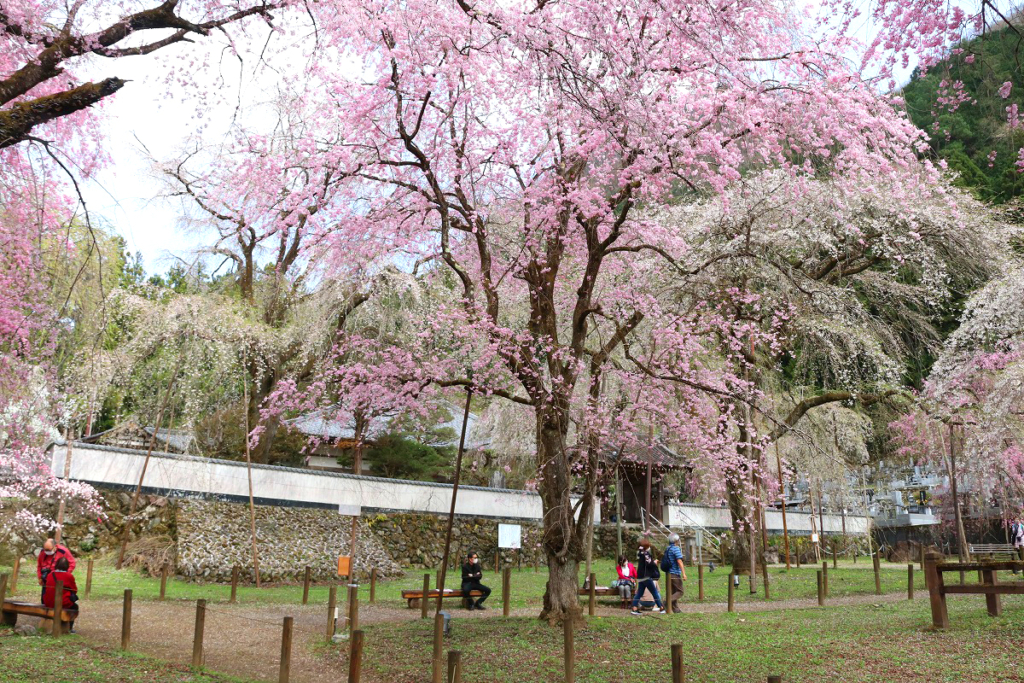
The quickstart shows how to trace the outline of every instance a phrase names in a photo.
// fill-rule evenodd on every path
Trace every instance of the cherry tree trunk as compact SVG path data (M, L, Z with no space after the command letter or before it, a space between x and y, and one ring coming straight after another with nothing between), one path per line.
M587 525L575 523L571 498L572 480L569 458L565 448L565 433L560 425L568 425L568 413L552 415L552 409L537 415L537 460L540 477L539 489L543 506L543 544L548 563L548 580L540 618L554 625L563 623L566 617L582 624L582 610L579 603L579 568L585 545L581 534ZM584 501L580 510L580 518L592 513L592 505Z
M757 548L751 549L750 542L751 536L749 526L752 522L754 513L748 497L746 488L730 479L727 483L727 496L733 533L732 554L731 560L734 574L743 575L749 575L751 567L751 551L757 555L755 559L759 568L763 565L763 558Z

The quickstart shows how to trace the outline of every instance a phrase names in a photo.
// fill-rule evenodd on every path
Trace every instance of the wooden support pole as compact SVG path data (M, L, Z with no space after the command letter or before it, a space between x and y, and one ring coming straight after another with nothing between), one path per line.
M728 586L727 609L728 612L735 612L735 596L734 575L728 575Z
M196 668L203 666L203 647L205 623L206 600L198 599L196 607L195 626L192 659L192 666Z
M564 667L564 683L575 683L575 662L574 639L574 627L571 615L567 615L563 622Z
M11 583L10 586L10 594L15 596L20 570L21 555L17 555L14 560Z
M64 585L62 580L55 581L54 604L54 616L52 628L52 633L53 637L60 637L62 630L63 608Z
M829 596L828 567L827 561L822 561L822 573L823 581L824 595L827 599Z
M878 596L882 594L880 579L880 561L877 549L873 556L873 567L875 583L875 592Z
M912 601L914 598L914 566L912 562L907 565L908 569L908 576L907 599Z
M800 544L798 539L794 541L797 546L796 553L796 565L799 570L801 567L801 557Z
M375 595L377 576L377 567L372 567L370 575L370 587L369 600L370 604L375 604Z
M233 566L232 571L231 586L230 603L235 603L237 600L237 590L239 575L239 566Z
M770 600L770 587L768 565L766 560L762 565L762 574L764 589L764 596L765 600Z
M443 634L444 616L440 611L435 613L433 633L432 670L432 683L443 683Z
M596 574L591 572L589 579L588 614L590 617L594 617L596 613Z
M87 572L86 576L85 597L88 598L91 592L92 577L93 571L93 564L94 562L92 558L89 558L87 562Z
M348 588L348 608L349 630L352 632L359 629L359 610L358 585L350 585Z
M311 577L311 567L307 566L306 565L304 573L304 580L303 589L302 604L304 605L308 603L308 599L310 587Z
M782 676L768 676L767 679L767 683L782 683Z
M510 613L511 572L511 568L506 568L503 573L502 580L502 608L504 617L509 617Z
M335 614L337 609L337 586L331 585L329 589L328 611L326 633L326 641L331 642L335 634L336 622Z
M0 574L0 604L6 596L6 592L8 581L8 574Z
M930 604L934 628L943 629L949 626L948 614L942 573L937 571L936 560L927 556L925 568L926 582L928 587Z
M423 592L421 602L421 619L426 619L428 611L427 598L429 593L430 581L430 575L426 572L423 579Z
M699 563L698 568L698 601L703 603L704 597L704 565Z
M359 683L361 675L361 665L364 637L363 631L358 630L353 632L350 643L349 672L347 683Z
M837 539L833 538L832 543L832 552L833 568L837 568L838 553L838 549L837 545L838 543Z
M1001 595L993 593L985 593L988 616L996 617L1001 616L1002 612ZM996 571L991 569L986 569L982 571L982 584L993 586L998 582Z
M122 615L121 646L121 650L128 650L130 645L131 625L132 601L132 590L127 588L124 592Z
M925 564L925 548L923 542L919 547L919 555L920 569L924 572Z
M293 617L287 615L283 620L283 626L281 644L281 651L279 675L279 683L289 683L292 644L293 622Z
M445 683L461 683L461 652L459 651L453 650L448 652L447 665L447 678Z
M825 602L825 596L822 570L817 570L816 577L817 575L817 590L818 606L824 606Z
M672 683L684 683L683 659L682 648L682 644L671 644L671 651L672 673Z
M500 550L496 550L494 558L494 570L496 573L501 569L500 562Z
M165 600L166 594L166 589L169 570L168 564L166 562L161 569L161 579L159 600L161 601Z

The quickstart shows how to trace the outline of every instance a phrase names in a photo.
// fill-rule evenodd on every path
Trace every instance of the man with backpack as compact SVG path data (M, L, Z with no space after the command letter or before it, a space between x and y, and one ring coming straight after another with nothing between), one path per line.
M668 599L672 614L682 612L678 605L678 599L684 595L682 582L686 580L686 576L682 553L680 546L680 536L673 532L669 537L669 544L662 559L661 569L668 573L669 583L668 590L669 594Z
M637 552L637 566L638 588L633 597L631 609L631 615L640 615L639 605L641 598L646 591L650 591L660 614L666 614L658 588L658 582L660 574L656 557L656 552L652 548L648 539L643 539Z

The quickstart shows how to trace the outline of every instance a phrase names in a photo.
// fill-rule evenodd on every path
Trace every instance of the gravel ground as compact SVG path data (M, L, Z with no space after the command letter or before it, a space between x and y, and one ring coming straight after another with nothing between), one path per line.
M253 605L216 603L207 606L204 643L205 665L210 670L255 680L276 681L278 677L283 617L294 617L291 680L296 683L336 683L347 676L347 672L326 658L317 656L316 649L325 639L326 605ZM195 603L171 601L161 602L139 601L133 605L131 649L168 661L190 664L195 620ZM96 646L118 647L120 643L121 605L119 601L92 600L83 606L83 615L76 627L81 637ZM417 620L421 612L394 605L360 605L360 624ZM788 600L737 605L738 612L809 608L816 607L816 600ZM827 603L832 606L895 602L907 598L898 594L838 598ZM469 612L459 609L451 610L456 619L478 619L500 617L501 611L498 603L486 611ZM725 603L689 604L681 606L685 613L725 612ZM626 612L615 607L600 606L597 613L603 616L623 616ZM511 611L514 616L534 616L539 612L536 606ZM339 611L344 614L347 606L343 603Z

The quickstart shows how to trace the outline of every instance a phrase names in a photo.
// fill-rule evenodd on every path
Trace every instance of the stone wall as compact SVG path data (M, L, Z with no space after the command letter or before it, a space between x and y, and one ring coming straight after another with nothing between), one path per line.
M261 579L270 582L300 580L308 565L315 580L337 579L337 556L350 554L351 518L330 510L305 508L256 506L257 548ZM229 581L233 565L239 566L243 580L254 581L249 508L242 504L189 500L179 502L177 525L177 574L200 581ZM386 548L371 531L366 520L360 520L354 569L358 577L367 578L371 567L376 567L381 579L399 575L403 572Z

